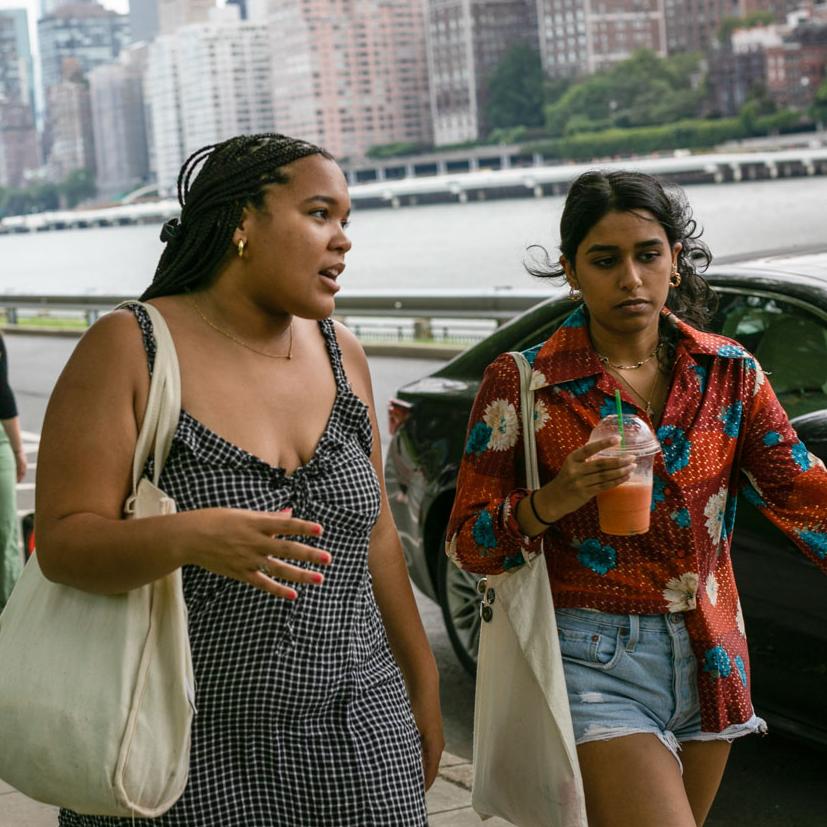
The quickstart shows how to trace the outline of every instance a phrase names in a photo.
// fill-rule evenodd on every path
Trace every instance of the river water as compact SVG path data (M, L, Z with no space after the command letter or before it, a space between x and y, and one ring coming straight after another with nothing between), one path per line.
M522 265L528 245L541 244L554 252L559 241L558 227L563 204L562 196L539 199L500 200L355 212L349 233L354 244L342 282L344 290L477 289L506 285L523 290L544 288L524 272ZM0 294L139 294L150 280L162 248L157 226L129 226L0 236ZM746 255L771 249L827 244L827 176L689 187L685 188L699 223L705 228L704 237L716 256Z

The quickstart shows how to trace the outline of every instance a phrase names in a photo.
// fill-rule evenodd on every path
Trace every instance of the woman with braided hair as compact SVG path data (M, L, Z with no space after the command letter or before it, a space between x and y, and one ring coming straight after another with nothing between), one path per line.
M45 576L92 592L111 594L139 587L181 566L197 688L189 783L181 799L153 825L301 826L425 825L424 791L434 779L443 743L435 664L415 606L384 490L377 425L366 358L354 335L330 319L350 242L345 232L351 206L344 176L329 154L317 146L280 135L240 136L200 150L187 159L178 180L181 219L163 225L164 250L152 283L142 296L164 315L175 343L181 369L182 411L159 485L177 502L178 514L132 521L121 520L121 508L129 489L131 461L146 402L155 349L151 320L140 305L108 314L85 334L55 388L44 423L38 469L38 551ZM97 827L134 822L60 811L62 827Z

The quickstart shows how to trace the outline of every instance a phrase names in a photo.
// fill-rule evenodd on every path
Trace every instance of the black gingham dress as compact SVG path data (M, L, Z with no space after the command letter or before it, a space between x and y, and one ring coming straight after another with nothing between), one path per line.
M372 590L367 558L369 534L381 508L378 482L369 459L372 435L367 409L349 387L331 320L320 322L337 384L337 395L327 427L311 460L290 476L216 435L183 410L160 483L181 511L212 507L232 507L274 512L292 505L295 517L318 521L326 528L321 545L334 556L321 587L298 585L299 599L293 602L277 599L250 586L190 565L182 569L196 684L196 703L189 782L181 799L165 815L153 820L84 816L62 809L59 819L61 827L127 827L133 823L187 827L367 827L371 825L426 825L419 737L399 669L392 657ZM140 307L133 308L144 335L151 370L155 349L150 320Z

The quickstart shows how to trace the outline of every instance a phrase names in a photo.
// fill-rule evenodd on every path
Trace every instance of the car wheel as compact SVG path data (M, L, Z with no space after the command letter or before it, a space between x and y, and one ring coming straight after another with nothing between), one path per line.
M444 553L444 536L439 548L437 564L437 594L450 641L459 660L465 669L473 676L476 672L476 668L480 629L480 596L477 590L477 582L481 577L459 569Z

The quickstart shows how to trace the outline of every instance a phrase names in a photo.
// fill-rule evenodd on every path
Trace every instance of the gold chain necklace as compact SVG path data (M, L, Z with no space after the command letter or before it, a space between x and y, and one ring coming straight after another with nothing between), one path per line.
M652 402L658 382L660 378L660 370L657 370L649 389L647 397L645 397L628 382L621 374L617 373L613 374L644 404L644 409L647 415L651 420L654 414L654 410L652 406Z
M622 365L611 362L608 357L600 353L596 352L596 354L601 363L617 370L637 370L646 364L657 355L661 348L661 343L658 343L655 349L642 360L632 365Z
M287 354L274 354L256 348L234 335L230 332L220 327L210 320L203 312L194 297L190 296L189 300L198 314L207 325L217 332L239 345L253 352L271 359L292 359L293 341L293 325L292 318L289 327L289 344Z

